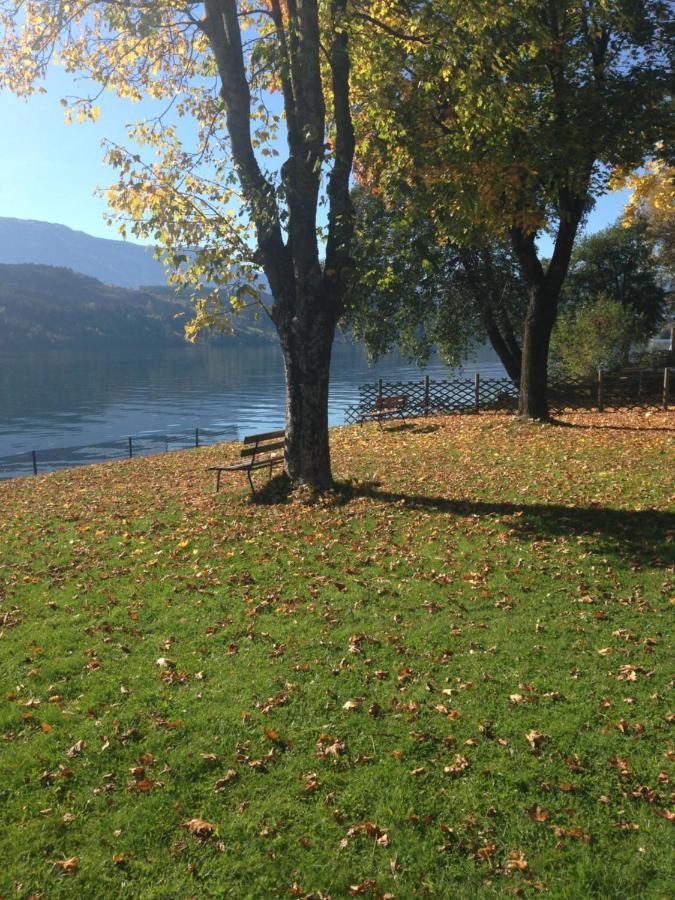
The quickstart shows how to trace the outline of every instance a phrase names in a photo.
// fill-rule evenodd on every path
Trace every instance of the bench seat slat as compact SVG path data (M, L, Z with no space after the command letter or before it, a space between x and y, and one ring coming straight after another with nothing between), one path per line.
M262 445L255 445L252 447L247 447L241 450L240 453L241 457L257 456L263 453L274 451L283 448L285 445L285 441L278 441L270 444Z
M216 466L208 467L208 471L246 471L252 469L267 467L281 463L285 460L283 456L278 456L252 462L240 463L224 466Z
M259 443L268 440L284 437L286 432L282 430L246 436L243 439L242 443L246 444L255 443Z

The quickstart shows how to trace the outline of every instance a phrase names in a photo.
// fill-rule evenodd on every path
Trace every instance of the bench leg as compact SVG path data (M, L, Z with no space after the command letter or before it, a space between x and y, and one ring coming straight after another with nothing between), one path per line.
M220 488L221 472L220 470L217 470L216 477L216 493L218 493Z
M253 481L252 478L251 471L250 468L247 472L247 476L250 486L253 498L254 496L255 498L256 494L256 493Z

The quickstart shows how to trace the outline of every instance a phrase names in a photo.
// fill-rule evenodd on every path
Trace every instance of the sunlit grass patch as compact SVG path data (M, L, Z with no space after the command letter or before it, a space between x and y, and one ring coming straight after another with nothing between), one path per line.
M235 445L96 466L0 485L2 584L0 614L2 859L0 893L7 896L379 896L473 896L546 891L553 896L667 896L672 764L668 610L673 598L673 414L570 416L567 427L523 425L500 415L421 420L404 427L335 429L331 440L338 488L319 503L251 504L244 478L230 475L218 496L205 467L236 454Z

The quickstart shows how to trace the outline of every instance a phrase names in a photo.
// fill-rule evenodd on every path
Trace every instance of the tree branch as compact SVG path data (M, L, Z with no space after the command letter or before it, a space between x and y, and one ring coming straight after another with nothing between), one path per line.
M289 260L282 236L278 208L274 195L274 188L262 174L253 150L250 128L251 97L246 72L238 18L236 0L205 0L206 16L201 26L209 40L221 80L221 95L225 104L227 129L230 137L233 159L256 231L262 264L275 297L282 293L282 284L288 276Z
M345 10L346 0L333 0L331 10L333 21L333 38L330 51L335 128L336 133L334 165L329 179L327 191L329 198L328 234L324 278L336 305L336 312L339 316L343 312L342 301L345 267L349 265L354 215L349 189L349 183L355 148L355 141L351 114L349 86L350 68L347 31L340 24Z

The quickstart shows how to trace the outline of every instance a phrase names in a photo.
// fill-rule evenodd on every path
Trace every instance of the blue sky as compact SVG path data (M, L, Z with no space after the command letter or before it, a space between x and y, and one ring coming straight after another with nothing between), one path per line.
M64 111L58 100L63 96L79 92L64 72L51 71L47 86L48 92L23 101L8 94L0 94L0 120L3 136L0 146L0 216L42 220L61 224L101 237L118 238L117 230L104 224L105 200L94 195L97 186L106 187L113 179L113 173L102 161L101 143L104 137L124 144L126 137L125 124L153 113L151 104L133 104L106 93L98 102L103 110L99 121L65 125ZM600 198L588 221L587 232L596 231L615 221L627 200L627 191ZM550 242L545 237L540 243L543 254L550 252Z

